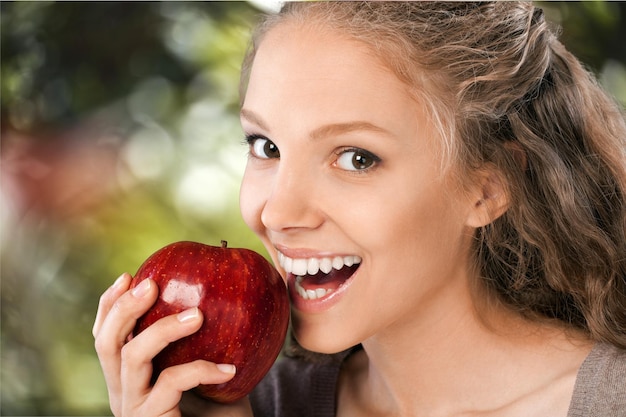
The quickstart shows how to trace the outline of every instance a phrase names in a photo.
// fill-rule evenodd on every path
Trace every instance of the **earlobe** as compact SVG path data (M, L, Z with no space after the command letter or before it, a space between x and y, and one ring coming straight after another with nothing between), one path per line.
M467 220L467 225L471 227L478 228L483 227L491 223L505 213L509 207L510 201L508 191L503 178L496 172L490 171L479 174L479 180L475 192L472 193L471 198L473 205L470 209L470 213Z

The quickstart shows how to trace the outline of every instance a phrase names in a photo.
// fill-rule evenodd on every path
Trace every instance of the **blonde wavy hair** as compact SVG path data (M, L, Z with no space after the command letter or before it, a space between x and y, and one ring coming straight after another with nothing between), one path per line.
M425 106L444 140L442 162L467 181L480 167L493 166L505 179L512 204L505 214L487 226L476 231L475 258L483 289L520 314L534 320L557 320L566 326L585 331L591 338L626 348L626 125L620 107L599 87L593 75L560 43L539 9L527 2L338 2L287 3L279 14L267 17L258 27L243 65L241 90L244 95L250 68L263 35L276 25L286 22L337 30L369 46Z

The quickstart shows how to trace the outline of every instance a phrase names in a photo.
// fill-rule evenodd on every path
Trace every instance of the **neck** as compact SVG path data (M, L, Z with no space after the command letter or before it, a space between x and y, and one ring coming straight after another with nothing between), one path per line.
M469 297L463 302L457 302L443 311L431 311L429 320L399 323L363 342L364 354L352 364L358 368L358 390L362 399L368 401L384 415L455 415L485 412L501 408L531 394L539 386L553 382L566 372L569 376L566 388L573 384L576 372L590 348L573 344L561 330L524 321L503 308L495 308L488 319L489 327L477 314ZM566 395L565 409L570 402Z

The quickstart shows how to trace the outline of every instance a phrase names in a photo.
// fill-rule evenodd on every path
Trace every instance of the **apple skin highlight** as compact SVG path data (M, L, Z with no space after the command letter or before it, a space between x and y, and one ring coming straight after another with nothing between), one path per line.
M195 307L200 309L204 317L203 325L196 333L171 343L153 359L153 380L167 367L202 359L216 363L235 364L237 372L233 379L223 384L198 386L195 392L204 397L222 403L231 403L246 396L268 372L281 351L286 335L290 317L289 299L285 283L275 268L259 254L249 249L237 248L227 248L224 240L221 247L186 241L181 241L167 245L150 256L140 267L132 281L131 289L147 278L153 279L159 289L158 299L148 312L138 319L133 334L137 335L159 319Z

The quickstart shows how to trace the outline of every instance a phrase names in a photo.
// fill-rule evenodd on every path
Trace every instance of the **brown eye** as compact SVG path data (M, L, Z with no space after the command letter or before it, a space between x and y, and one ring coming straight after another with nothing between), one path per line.
M258 137L252 137L246 138L250 146L251 152L254 156L262 159L279 158L280 156L280 152L277 146L270 140L266 138L256 136Z
M373 167L376 163L380 162L380 158L370 152L360 149L347 149L342 152L337 159L336 164L339 168L349 171L364 171Z

